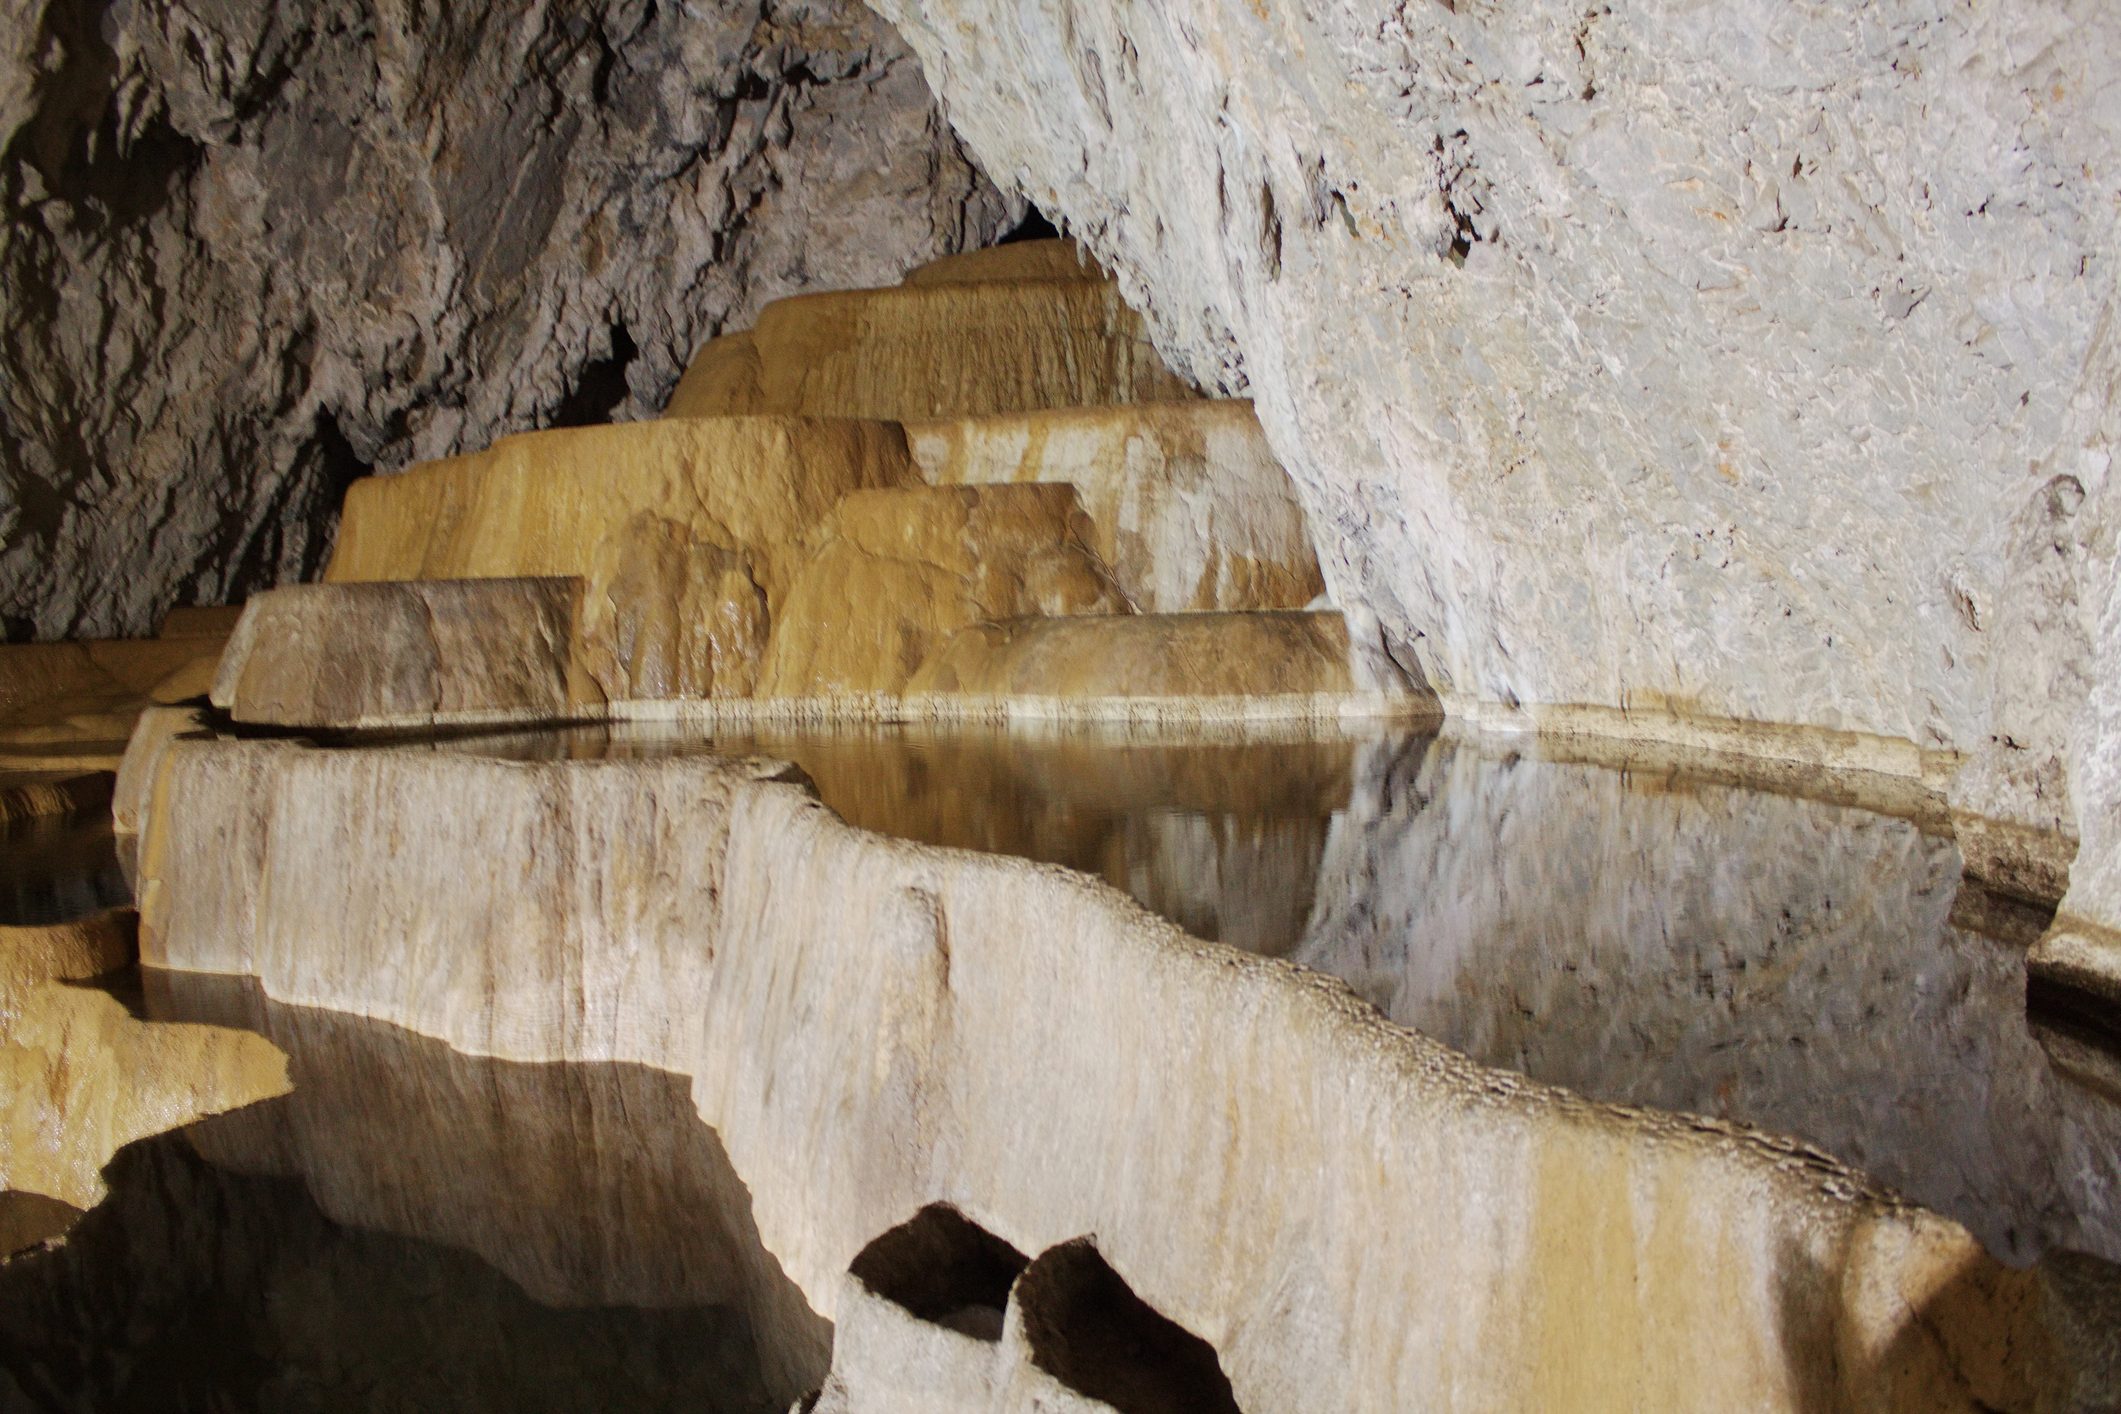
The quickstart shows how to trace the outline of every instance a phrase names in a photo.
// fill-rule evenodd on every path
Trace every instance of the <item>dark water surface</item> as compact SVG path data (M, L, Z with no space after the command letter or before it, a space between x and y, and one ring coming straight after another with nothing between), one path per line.
M42 925L66 921L131 902L131 894L118 860L108 808L69 815L34 817L27 820L0 823L0 926Z
M141 982L149 1017L238 1025L263 1032L290 1055L294 1093L127 1147L107 1170L111 1197L77 1221L63 1244L0 1263L0 1408L45 1410L779 1411L824 1377L830 1332L759 1244L746 1191L691 1105L686 1080L631 1065L525 1065L473 1058L382 1023L268 1003L246 982L148 971Z

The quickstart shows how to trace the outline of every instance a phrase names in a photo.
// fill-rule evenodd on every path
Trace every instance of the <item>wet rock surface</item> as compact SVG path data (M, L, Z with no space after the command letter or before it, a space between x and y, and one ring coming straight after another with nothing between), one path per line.
M673 6L615 0L585 6L514 0L499 7L301 4L26 0L7 9L0 59L0 384L0 611L9 637L142 633L171 602L206 602L317 571L329 550L337 500L354 477L478 446L508 431L656 411L697 344L781 294L887 281L921 260L993 239L1022 210L981 179L939 117L914 61L887 28L858 6L825 0Z

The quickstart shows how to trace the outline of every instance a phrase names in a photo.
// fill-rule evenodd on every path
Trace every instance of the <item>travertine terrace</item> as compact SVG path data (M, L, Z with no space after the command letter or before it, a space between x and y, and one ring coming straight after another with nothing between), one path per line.
M2116 573L2121 20L2088 0L1969 5L1241 5L1232 0L873 0L883 22L830 0L429 7L24 1L0 57L1 359L0 658L0 1384L91 1404L170 1350L260 1344L268 1391L567 1407L570 1373L621 1400L820 1414L1376 1410L2121 1410L2121 579ZM224 1343L177 1325L205 1271L240 1289ZM437 1317L351 1322L336 1312L425 1282ZM152 640L26 641L142 628L168 605L249 595L242 608L180 609ZM484 1326L438 1384L412 1350Z

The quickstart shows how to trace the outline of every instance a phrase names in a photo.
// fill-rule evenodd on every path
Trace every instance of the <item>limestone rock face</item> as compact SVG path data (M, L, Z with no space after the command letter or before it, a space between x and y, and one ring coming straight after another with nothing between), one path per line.
M763 695L786 697L898 692L960 630L979 621L1079 614L1095 624L1130 608L1123 594L1086 543L1086 527L1073 488L1062 484L882 489L851 495L834 511L824 543L793 584L775 632L759 685Z
M1053 241L935 272L895 288L837 290L778 301L762 310L754 329L704 346L665 407L665 417L687 417L756 412L900 420L1189 397L1192 388L1166 367L1113 282L1083 265L1072 244Z
M108 8L61 0L12 0L0 10L0 335L0 610L9 637L139 633L179 597L205 602L314 572L326 557L338 497L353 477L481 446L506 432L657 410L697 345L725 327L747 325L765 301L810 289L884 283L931 256L990 241L1022 215L969 164L896 36L858 5L837 0L728 0L665 6L636 0L436 7L346 0L146 0Z
M362 727L420 725L528 715L563 719L569 712L579 580L546 578L295 585L253 596L218 668L211 701L240 722L290 727Z
M1224 400L1192 400L921 422L907 427L909 445L925 476L936 483L1061 482L1075 486L1088 516L1091 543L1142 613L1304 608L1325 591L1303 511L1287 476L1268 449L1248 404Z
M575 650L582 670L608 699L696 699L746 697L753 689L766 648L770 617L764 590L753 580L747 558L736 551L699 541L678 523L645 511L597 545L587 573Z
M2110 76L2121 58L2121 14L2072 0L1996 8L1569 5L1259 6L1203 0L1147 9L1100 0L882 0L973 148L1114 268L1174 366L1214 391L1248 393L1314 516L1325 572L1359 645L1419 667L1450 704L1574 704L1833 727L1970 753L1996 743L2021 758L2008 799L1975 808L2023 822L2088 818L2090 802L2059 805L2048 787L2094 770L2075 729L2118 641L2103 625L2117 527L2111 451L2121 424L2121 352L2108 332L2121 212L2087 196L2121 180Z

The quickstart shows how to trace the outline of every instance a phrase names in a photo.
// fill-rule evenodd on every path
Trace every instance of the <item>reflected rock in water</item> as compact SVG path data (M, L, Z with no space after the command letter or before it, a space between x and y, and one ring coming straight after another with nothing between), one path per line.
M828 730L715 732L645 723L458 738L438 746L524 759L705 753L769 757L797 764L829 807L850 824L892 837L1060 864L1103 879L1200 937L1267 954L1284 953L1300 936L1313 904L1319 865L1333 817L1348 802L1358 741L1348 736L1301 734L1219 739L1146 730L848 726Z
M1954 844L1893 815L1665 775L1488 754L1448 740L1371 749L1328 848L1316 911L1295 960L1344 977L1390 1016L1483 1060L1608 1101L1711 1115L1799 1137L1966 1224L2000 1257L2022 1263L2057 1245L2121 1256L2121 1112L2058 1077L2026 1025L2023 952L1953 921L1961 869Z
M687 1080L636 1066L525 1065L472 1058L384 1024L270 1003L240 981L148 972L146 1004L154 1017L253 1026L290 1054L295 1093L128 1149L110 1169L111 1198L81 1219L64 1245L0 1267L0 1345L21 1353L4 1363L22 1391L69 1390L81 1407L110 1407L153 1392L157 1407L555 1409L605 1408L778 1409L820 1381L829 1361L830 1332L759 1244L747 1192L691 1104Z

